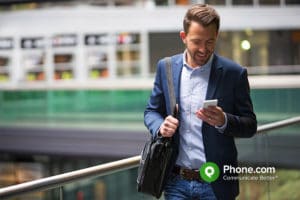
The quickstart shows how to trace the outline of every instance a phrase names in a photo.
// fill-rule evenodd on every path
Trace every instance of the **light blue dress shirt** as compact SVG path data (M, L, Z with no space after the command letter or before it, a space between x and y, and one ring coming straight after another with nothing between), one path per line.
M206 95L213 57L213 54L205 65L194 68L187 65L186 58L186 52L184 52L183 57L183 67L181 76L180 93L180 124L179 133L180 137L179 154L177 159L176 164L182 167L192 169L199 169L206 160L202 135L202 125L203 123L201 119L197 118L196 111L200 109L203 105Z

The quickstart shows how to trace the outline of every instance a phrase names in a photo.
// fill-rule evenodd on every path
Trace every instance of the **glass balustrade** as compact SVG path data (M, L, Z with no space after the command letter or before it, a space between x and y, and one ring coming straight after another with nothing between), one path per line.
M270 200L293 199L295 200L300 198L299 184L300 182L300 162L298 158L300 153L300 146L298 142L300 137L300 125L298 124L270 131L265 134L259 134L250 139L237 139L236 141L239 153L240 167L246 167L247 169L252 166L256 173L240 173L240 194L237 200Z

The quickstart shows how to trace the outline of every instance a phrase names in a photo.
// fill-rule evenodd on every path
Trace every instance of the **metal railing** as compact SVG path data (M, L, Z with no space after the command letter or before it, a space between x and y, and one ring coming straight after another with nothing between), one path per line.
M87 178L103 176L128 169L133 168L138 166L140 160L140 156L136 156L116 161L91 167L62 174L40 179L11 186L0 189L0 199L6 199L18 196L20 195L37 191L41 191L56 188L60 188L60 199L64 199L62 197L63 186L68 183L82 180ZM300 123L300 116L284 120L271 123L259 126L257 130L257 134L261 134L276 129L288 126L293 124Z

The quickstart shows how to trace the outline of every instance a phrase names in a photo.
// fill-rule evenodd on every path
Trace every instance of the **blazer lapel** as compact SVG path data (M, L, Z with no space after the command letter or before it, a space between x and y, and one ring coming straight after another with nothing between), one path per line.
M213 99L215 95L216 89L217 91L217 86L218 86L222 76L223 69L221 65L219 64L218 60L218 56L216 55L214 55L213 62L212 61L211 71L210 75L209 80L206 97L206 99Z

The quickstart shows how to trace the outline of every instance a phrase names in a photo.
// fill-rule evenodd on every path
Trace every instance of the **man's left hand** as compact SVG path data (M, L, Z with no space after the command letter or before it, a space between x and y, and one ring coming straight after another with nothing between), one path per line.
M225 123L225 114L222 109L221 107L215 106L210 106L207 108L202 108L197 111L196 114L197 117L204 121L212 126L216 126L220 127L224 125Z

